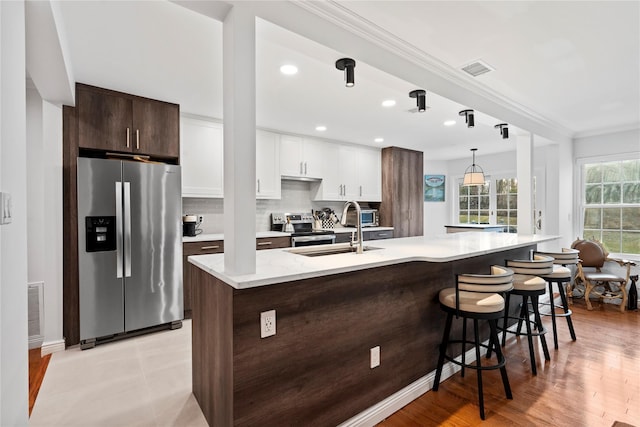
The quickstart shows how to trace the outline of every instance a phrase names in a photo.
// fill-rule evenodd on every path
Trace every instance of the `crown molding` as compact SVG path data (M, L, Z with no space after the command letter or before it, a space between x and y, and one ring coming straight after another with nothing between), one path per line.
M573 135L573 139L585 138L590 137L623 132L631 131L636 130L640 130L640 122L636 122L627 124L604 128L589 130L587 131L577 132Z
M571 139L574 134L572 130L513 100L489 88L442 61L374 23L355 13L334 0L324 1L291 1L295 5L364 39L442 78L450 83L498 105L548 130L553 134L560 135L567 139ZM489 111L482 111L487 114L493 114Z

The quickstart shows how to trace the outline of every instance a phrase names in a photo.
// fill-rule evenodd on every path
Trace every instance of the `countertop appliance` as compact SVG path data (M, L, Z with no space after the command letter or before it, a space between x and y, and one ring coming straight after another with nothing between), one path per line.
M375 227L379 226L379 211L376 209L361 209L362 227ZM357 224L357 213L355 209L348 209L346 216L347 216L345 225L348 226L355 227Z
M322 230L313 230L313 226L315 220L312 214L308 213L271 213L272 222L271 231L284 231L289 224L294 228L291 234L291 245L295 247L328 244L335 243L336 236L334 232Z
M130 332L165 324L173 328L181 328L183 318L181 192L181 166L140 162L79 157L77 163L79 301L80 309L80 341L82 349L92 348L97 343L125 336Z
M185 215L182 217L183 231L183 236L188 236L192 237L203 232L199 227L201 223L196 215Z

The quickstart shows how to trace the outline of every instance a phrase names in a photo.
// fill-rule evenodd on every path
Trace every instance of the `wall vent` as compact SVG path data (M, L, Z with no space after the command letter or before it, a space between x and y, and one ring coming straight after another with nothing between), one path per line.
M44 339L43 331L44 333L43 292L44 282L36 282L28 284L28 323L29 345L29 349L38 348L42 346Z
M494 70L494 68L484 62L480 60L476 60L460 68L464 71L474 77Z

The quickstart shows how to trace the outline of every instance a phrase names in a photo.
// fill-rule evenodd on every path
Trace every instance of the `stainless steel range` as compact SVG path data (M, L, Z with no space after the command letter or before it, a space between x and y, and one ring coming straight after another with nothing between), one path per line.
M317 230L313 230L314 218L310 213L271 213L272 220L271 231L289 231L292 227L291 236L291 245L295 247L317 245L330 244L335 243L336 237L334 231Z

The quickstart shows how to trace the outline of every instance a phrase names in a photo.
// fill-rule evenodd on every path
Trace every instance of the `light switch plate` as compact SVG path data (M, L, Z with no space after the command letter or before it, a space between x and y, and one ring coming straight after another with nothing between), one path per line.
M3 191L0 195L0 210L1 208L0 217L0 224L7 224L12 222L12 204L11 195Z

